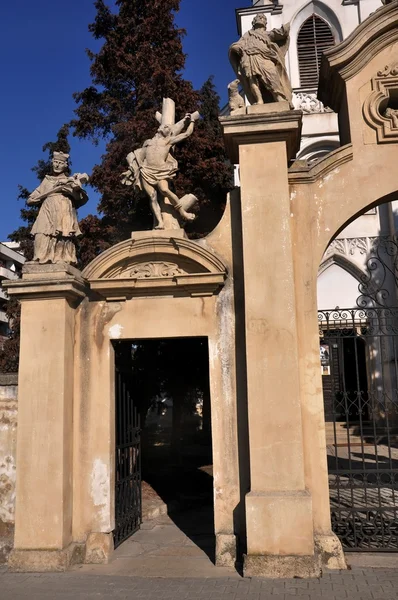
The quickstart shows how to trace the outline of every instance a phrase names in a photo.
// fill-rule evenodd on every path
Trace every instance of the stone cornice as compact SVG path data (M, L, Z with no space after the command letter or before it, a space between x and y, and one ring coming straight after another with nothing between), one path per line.
M34 300L50 298L57 299L64 298L73 303L75 303L87 296L88 288L84 281L69 279L44 279L8 281L3 283L3 287L7 289L8 294L22 300Z
M345 40L336 46L326 51L323 55L320 72L318 95L319 100L336 112L339 112L344 90L344 82L354 76L383 49L398 40L398 0L395 1L379 9L371 15Z
M123 301L135 297L162 295L170 295L177 296L181 295L194 297L201 296L212 296L223 287L226 277L226 273L199 273L195 274L184 274L167 277L139 278L104 279L90 280L90 288L95 292L109 301Z
M9 295L22 300L32 300L50 298L64 298L73 303L77 303L86 296L88 289L87 285L79 270L66 263L48 264L41 265L37 263L29 262L24 264L22 279L3 282L3 287L7 289Z
M270 112L222 117L219 119L223 128L226 149L230 159L235 164L239 164L239 146L241 145L270 142L282 140L286 141L288 160L296 156L300 145L302 125L302 111L292 110L281 112Z

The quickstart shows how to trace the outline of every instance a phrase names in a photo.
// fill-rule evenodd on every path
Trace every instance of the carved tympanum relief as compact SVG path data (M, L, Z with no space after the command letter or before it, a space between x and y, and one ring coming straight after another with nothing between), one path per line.
M366 122L376 131L378 143L398 142L398 64L387 65L383 70L378 71L376 77L372 79L372 91L364 103L363 111Z
M177 275L182 275L188 273L183 269L181 268L175 263L160 261L156 262L152 262L142 263L135 266L130 272L130 277L138 279L150 278L165 277L173 277Z
M224 285L227 275L227 267L219 257L210 249L201 244L184 238L163 236L150 233L147 237L135 238L120 243L101 254L84 270L83 274L91 289L108 300L121 301L134 296L163 295L180 295L203 296L216 294Z

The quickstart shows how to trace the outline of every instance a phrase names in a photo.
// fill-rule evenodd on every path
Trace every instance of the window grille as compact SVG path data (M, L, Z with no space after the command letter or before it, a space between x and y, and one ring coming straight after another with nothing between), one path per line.
M314 14L305 21L300 30L297 40L300 81L301 88L317 88L320 67L322 55L326 50L335 44L335 39L332 31L328 23L318 16Z

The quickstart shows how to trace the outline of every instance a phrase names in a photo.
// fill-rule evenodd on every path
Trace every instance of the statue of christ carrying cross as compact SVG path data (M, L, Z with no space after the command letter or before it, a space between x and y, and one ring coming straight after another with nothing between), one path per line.
M164 213L170 214L170 207L178 217L168 221L167 228L175 228L179 227L178 219L193 221L196 215L188 211L198 199L193 194L189 194L180 199L169 187L169 181L174 178L178 170L178 164L176 160L171 154L172 147L192 135L195 121L199 119L199 113L188 114L179 122L175 124L175 102L170 99L164 99L162 114L156 112L156 117L160 125L155 136L144 143L143 147L128 154L127 159L129 169L122 176L122 183L126 185L133 185L146 193L150 200L150 205L154 218L154 229L165 229Z

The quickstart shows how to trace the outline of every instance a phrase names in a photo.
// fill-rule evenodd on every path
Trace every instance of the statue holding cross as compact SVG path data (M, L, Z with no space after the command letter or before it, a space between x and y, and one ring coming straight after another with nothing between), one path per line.
M163 100L163 108L162 113L156 112L156 118L160 125L155 136L144 143L143 147L128 154L127 159L129 169L122 176L122 183L126 185L134 185L140 190L146 193L150 200L150 205L154 218L154 229L180 228L179 219L190 221L195 220L195 215L188 211L198 199L192 194L188 194L181 199L169 188L169 181L174 178L178 170L178 164L176 160L171 154L171 147L192 135L195 121L199 119L199 113L188 114L180 121L175 124L175 102L168 98Z

